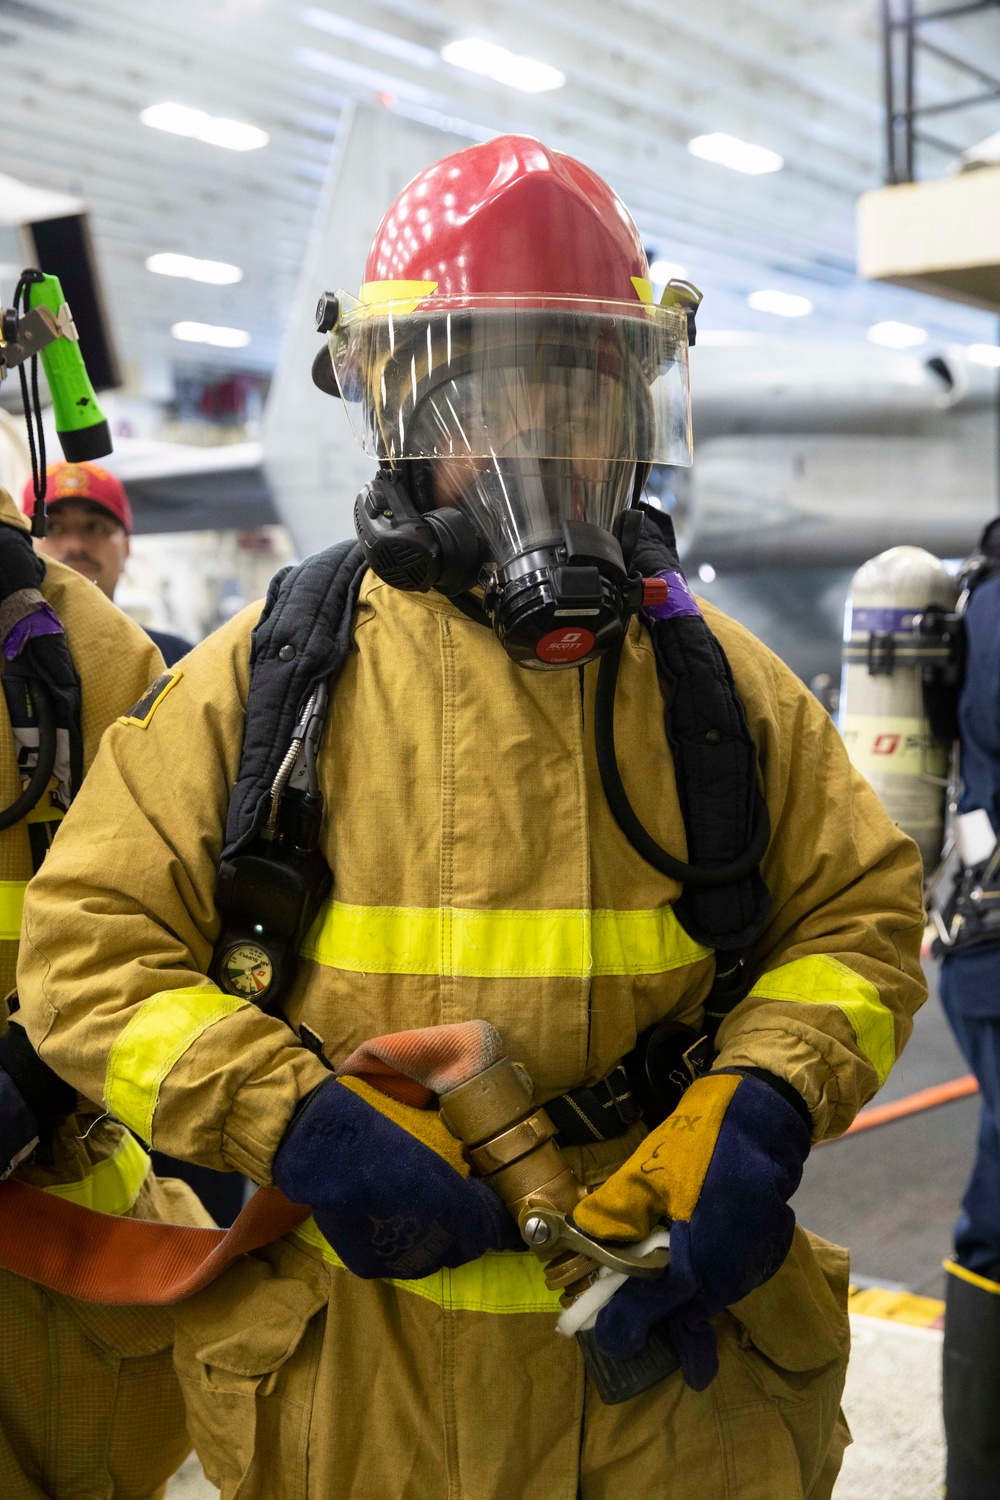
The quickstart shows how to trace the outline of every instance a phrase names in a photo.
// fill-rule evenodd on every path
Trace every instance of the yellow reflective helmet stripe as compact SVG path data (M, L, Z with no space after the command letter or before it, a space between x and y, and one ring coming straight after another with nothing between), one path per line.
M135 1137L126 1132L112 1155L96 1163L87 1176L80 1180L47 1186L44 1191L82 1207L107 1215L120 1216L128 1212L134 1205L151 1168L151 1159Z
M421 301L433 294L439 285L437 281L379 280L362 284L358 299L362 306L362 315L390 309L394 314L402 316L414 311Z
M27 882L23 880L0 880L0 941L19 941L20 934L24 897Z
M540 1313L558 1314L561 1310L559 1294L546 1287L541 1263L532 1255L515 1252L488 1252L476 1260L455 1269L444 1269L427 1277L410 1280L385 1279L389 1285L432 1302L445 1309L499 1314ZM323 1235L312 1218L293 1231L293 1235L318 1250L328 1264L345 1269L344 1263Z
M877 987L831 955L822 954L796 959L762 975L750 992L750 996L779 1001L834 1005L842 1011L850 1023L860 1050L876 1071L881 1087L895 1062L895 1038L892 1014L881 1001Z
M109 1056L105 1082L105 1102L110 1112L144 1140L150 1142L153 1118L162 1081L187 1048L211 1025L249 1004L247 1000L221 993L213 984L158 992L142 1003L117 1038Z
M662 973L697 962L712 952L689 937L668 906L648 911L524 910L515 911L363 906L332 901L324 905L303 944L302 955L329 967L351 972L488 978L511 977L579 977Z

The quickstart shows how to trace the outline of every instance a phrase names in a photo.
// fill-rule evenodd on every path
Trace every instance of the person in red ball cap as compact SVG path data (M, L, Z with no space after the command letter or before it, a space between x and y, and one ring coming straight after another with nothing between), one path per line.
M96 464L60 462L47 466L48 534L35 542L37 551L60 561L92 581L112 601L129 552L134 520L128 495L120 479ZM146 629L161 652L168 667L191 649L190 643L177 635ZM31 518L36 500L30 480L22 494L22 511Z

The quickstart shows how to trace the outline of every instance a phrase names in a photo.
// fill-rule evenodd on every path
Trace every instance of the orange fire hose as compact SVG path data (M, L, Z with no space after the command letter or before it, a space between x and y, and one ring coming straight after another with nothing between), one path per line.
M310 1208L290 1203L276 1188L260 1188L229 1230L190 1227L104 1215L11 1179L0 1183L0 1267L70 1297L95 1303L160 1305L175 1302L208 1285L239 1256L283 1237L309 1217Z
M114 1305L162 1305L181 1300L209 1284L240 1256L288 1235L309 1216L309 1208L290 1203L275 1187L259 1188L229 1230L188 1227L103 1215L13 1180L0 1182L0 1267L72 1298ZM889 1103L863 1110L840 1139L977 1092L976 1080L969 1074ZM373 1054L375 1043L358 1052L352 1071L384 1085L390 1080L379 1078L380 1065L388 1075L393 1070ZM404 1034L407 1044L420 1034Z

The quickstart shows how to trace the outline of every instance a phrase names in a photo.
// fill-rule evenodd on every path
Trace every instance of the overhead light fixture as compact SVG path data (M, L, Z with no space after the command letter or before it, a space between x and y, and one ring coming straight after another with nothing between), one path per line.
M248 123L210 115L205 111L179 104L167 102L148 107L140 113L140 121L149 127L200 140L205 143L237 151L248 151L262 148L268 144L269 137L267 132Z
M706 562L699 565L698 572L699 579L703 582L708 583L714 582L717 576L716 570L711 564Z
M201 259L177 253L164 252L150 255L145 262L146 269L153 273L217 285L236 284L244 278L242 268L229 263L206 259Z
M867 336L869 341L880 346L901 350L918 347L927 341L928 335L924 329L897 321L889 320L877 323L869 328Z
M972 344L965 349L966 357L972 362L990 368L1000 368L1000 347L987 344Z
M251 341L251 334L245 330L193 321L181 321L171 326L171 333L174 338L185 342L200 343L226 348L245 348Z
M747 299L748 306L754 310L784 317L793 318L805 316L812 312L813 305L810 299L804 296L775 290L760 290L750 294Z
M713 132L689 140L687 148L692 155L746 174L757 175L776 172L784 166L784 159L777 153L769 149L749 143L723 132Z
M539 93L559 88L566 83L566 75L557 68L530 58L517 55L500 45L481 38L471 37L450 42L441 48L441 58L454 66L475 73L524 92Z
M664 259L657 258L649 266L650 280L655 284L665 286L672 280L682 280L686 278L686 272L684 267Z

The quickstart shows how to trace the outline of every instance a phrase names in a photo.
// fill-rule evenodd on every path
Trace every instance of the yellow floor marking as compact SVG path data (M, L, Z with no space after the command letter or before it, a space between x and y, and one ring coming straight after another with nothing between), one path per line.
M940 1327L946 1304L941 1300L919 1296L907 1291L894 1291L876 1287L862 1288L851 1286L849 1293L849 1312L919 1327Z

